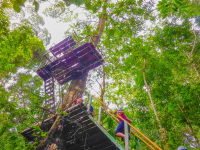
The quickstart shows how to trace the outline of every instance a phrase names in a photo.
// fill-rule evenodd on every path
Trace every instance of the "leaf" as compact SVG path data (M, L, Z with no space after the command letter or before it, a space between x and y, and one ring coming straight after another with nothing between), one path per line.
M13 9L17 12L19 13L21 9L20 10L20 5L18 1L15 1L13 5Z
M49 133L47 132L42 132L41 135L43 137L47 137L45 136Z
M37 131L38 131L42 132L41 128L37 126L33 126L33 128Z
M64 111L61 113L64 115L68 115L68 113Z
M35 5L35 12L38 12L39 8L39 3L38 2L34 0L33 5Z

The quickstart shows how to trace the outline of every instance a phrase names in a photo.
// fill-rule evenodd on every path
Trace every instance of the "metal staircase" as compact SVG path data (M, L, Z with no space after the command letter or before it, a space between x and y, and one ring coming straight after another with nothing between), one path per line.
M58 136L65 140L64 143L63 150L124 150L124 149L111 135L88 114L86 110L88 109L82 105L78 104L70 108L66 111L69 115L64 116L60 122L57 129L56 134L51 138L55 140ZM43 122L40 127L44 133L45 132L48 131L55 120L56 116L53 117L48 119ZM31 141L35 141L36 137L36 136L31 135L34 133L33 128L29 128L21 132L21 133L27 140ZM51 145L51 141L50 139L48 145Z

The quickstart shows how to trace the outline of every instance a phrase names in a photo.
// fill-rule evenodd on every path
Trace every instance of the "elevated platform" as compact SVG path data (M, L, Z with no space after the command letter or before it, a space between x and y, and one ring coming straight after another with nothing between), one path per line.
M116 150L124 150L124 149L111 135L88 114L85 107L81 105L76 105L67 110L67 111L69 115L66 116L61 120L58 128L55 135L51 138L56 138L60 136L64 139L65 139L64 143L64 147L66 147L62 150ZM56 116L53 117L48 119L44 121L44 123L39 127L44 131L49 131L52 125L56 118ZM27 140L31 141L35 141L36 137L32 136L33 130L33 128L29 128L21 132L21 133ZM50 144L52 143L47 143Z
M75 48L76 43L75 43L71 37L68 37L50 49L50 52L54 55L56 59L38 70L37 69L37 74L45 81L52 77L54 77L61 85L71 80L79 78L82 73L83 72L87 72L101 65L103 62L102 56L101 56L92 43L87 42Z

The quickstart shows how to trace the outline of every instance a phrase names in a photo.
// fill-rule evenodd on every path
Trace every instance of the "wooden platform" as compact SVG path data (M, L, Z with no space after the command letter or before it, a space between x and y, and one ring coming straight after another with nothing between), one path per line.
M65 150L118 150L124 150L124 149L113 137L86 112L86 107L79 105L75 105L66 111L70 114L66 116L60 121L60 125L62 125L62 130L59 130L55 132L56 134L51 138L55 138L58 136L62 136L62 139L65 139L64 144L65 144L64 149ZM53 123L56 117L55 116L46 120L45 120L41 127L42 131L48 131ZM21 133L26 139L30 141L34 141L36 137L35 137L31 135L33 132L33 128L29 128L21 132Z
M72 47L75 46L74 42L72 38L68 38L62 41L53 48L49 49L56 58L56 60L46 65L38 70L37 69L37 74L45 81L52 77L53 77L61 84L63 84L71 80L79 78L82 73L79 71L89 71L97 67L103 63L103 61L102 57L96 49L92 43L87 42L76 48ZM56 56L60 55L62 52L63 54L61 57L57 58ZM63 42L65 46L61 46L59 45L63 45ZM68 50L71 48L73 50Z

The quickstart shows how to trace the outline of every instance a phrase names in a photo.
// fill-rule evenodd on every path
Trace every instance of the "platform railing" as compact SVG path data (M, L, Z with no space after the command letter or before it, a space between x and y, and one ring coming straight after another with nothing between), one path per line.
M129 128L133 129L129 131L140 140L151 149L154 150L163 150L153 142L143 134L137 129L127 121L123 118L120 116L118 114L116 118L114 114L116 113L113 110L107 106L101 101L96 97L93 94L92 97L93 97L101 104L101 108L114 119L119 122L118 118L119 118L125 122L126 122L127 125L131 127ZM112 114L104 108L105 107L110 110L113 114ZM125 148L129 149L127 147L127 146ZM141 136L144 138L139 137ZM126 138L126 135L125 136ZM125 144L126 146L126 143Z

